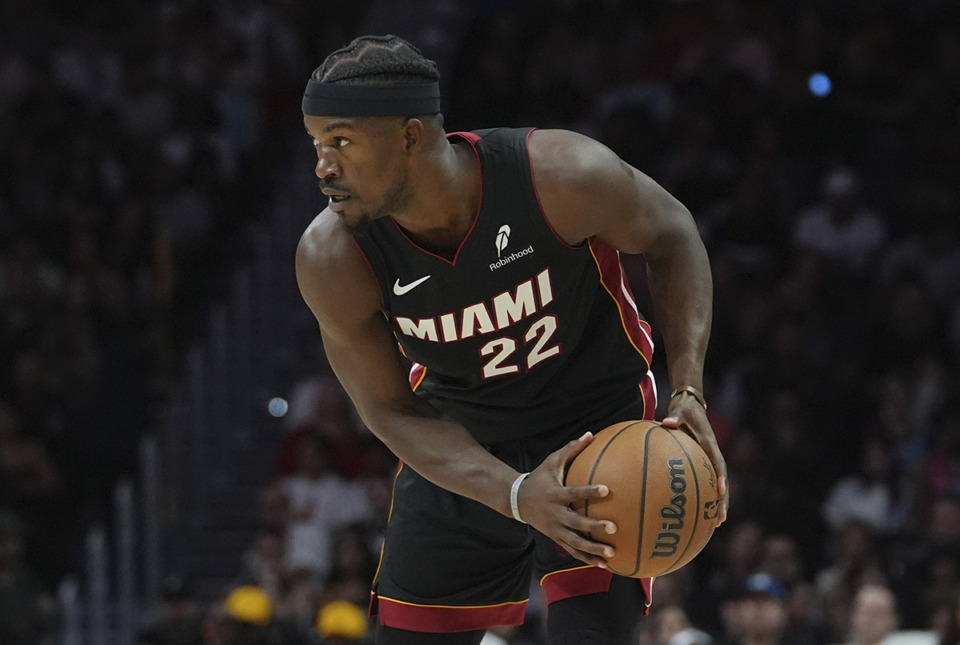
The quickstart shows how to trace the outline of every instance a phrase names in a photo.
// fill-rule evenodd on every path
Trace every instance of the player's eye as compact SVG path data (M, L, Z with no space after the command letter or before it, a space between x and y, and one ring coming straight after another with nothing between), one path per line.
M329 147L340 149L348 145L350 142L349 140L343 137L334 137ZM325 144L321 141L313 137L312 143L315 148L324 146Z

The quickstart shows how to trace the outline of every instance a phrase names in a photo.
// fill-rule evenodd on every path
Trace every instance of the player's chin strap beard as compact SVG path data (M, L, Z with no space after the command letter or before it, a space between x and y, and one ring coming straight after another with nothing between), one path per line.
M440 90L438 81L412 85L349 85L333 83L324 83L310 78L306 87L302 101L302 112L309 116L336 116L353 117L376 116L402 116L435 114L440 112Z

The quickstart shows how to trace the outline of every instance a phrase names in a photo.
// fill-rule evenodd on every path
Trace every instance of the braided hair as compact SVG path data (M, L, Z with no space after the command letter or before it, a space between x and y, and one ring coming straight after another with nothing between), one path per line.
M439 72L435 62L424 57L417 48L405 40L393 35L379 36L362 36L355 39L347 46L331 53L312 74L312 79L324 83L355 85L405 85L420 84L439 80Z

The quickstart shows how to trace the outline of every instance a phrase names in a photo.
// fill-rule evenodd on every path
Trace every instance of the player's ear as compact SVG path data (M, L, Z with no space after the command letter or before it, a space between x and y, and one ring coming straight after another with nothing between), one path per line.
M406 120L403 126L403 132L405 143L405 151L409 153L422 144L425 136L425 127L422 121L418 118L413 117Z

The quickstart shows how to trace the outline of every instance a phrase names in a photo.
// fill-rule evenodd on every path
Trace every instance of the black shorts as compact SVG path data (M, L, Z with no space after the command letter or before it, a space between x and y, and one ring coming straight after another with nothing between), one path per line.
M533 574L543 587L548 604L570 597L608 591L612 575L608 570L586 565L539 532L480 503L435 486L401 462L395 482L393 503L371 599L371 615L378 615L380 624L400 629L423 632L455 632L482 629L496 625L517 625L523 622ZM530 471L567 442L589 430L594 432L620 421L643 418L652 419L657 405L652 374L641 385L637 401L587 427L570 428L568 432L538 435L485 447L493 454L522 473ZM649 605L651 580L643 582Z

